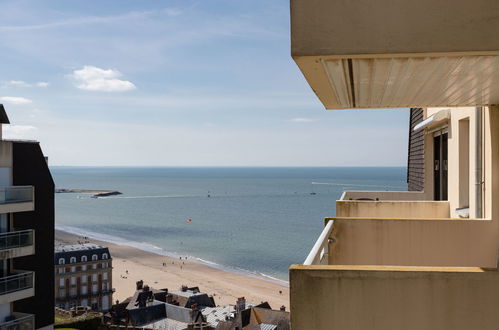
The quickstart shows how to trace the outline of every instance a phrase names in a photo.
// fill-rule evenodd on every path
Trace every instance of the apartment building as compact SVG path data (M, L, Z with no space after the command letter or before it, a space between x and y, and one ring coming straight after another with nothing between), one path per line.
M50 258L53 254L54 224L54 184L44 156L38 143L34 141L10 141L2 138L2 126L10 123L4 108L0 103L0 329L52 329L54 321L53 298L53 266Z
M499 216L499 40L496 35L499 30L499 2L490 0L458 1L433 0L366 1L291 0L291 48L293 58L312 89L326 109L411 108L408 156L408 191L345 191L337 202L335 215L325 215L323 230L303 264L290 266L291 325L293 329L390 330L438 329L442 330L499 329L499 273L498 268Z
M55 247L54 259L55 271L55 305L63 309L67 310L77 306L89 306L95 311L105 311L109 310L112 304L112 296L113 292L112 283L112 259L107 247L102 246L90 243L82 243L71 245L60 245Z

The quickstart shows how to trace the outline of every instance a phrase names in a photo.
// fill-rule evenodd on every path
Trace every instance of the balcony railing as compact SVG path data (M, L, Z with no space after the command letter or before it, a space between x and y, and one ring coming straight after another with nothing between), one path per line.
M32 288L34 284L34 272L24 272L22 273L16 274L0 278L0 295L3 295L14 292L27 289Z
M31 330L35 328L35 322L34 315L30 314L18 313L14 313L20 315L13 315L14 319L11 320L0 324L0 330Z
M29 230L25 230L12 232L0 233L0 251L3 250L16 248L33 245L34 230L30 229Z
M303 265L328 265L328 253L330 240L330 236L333 229L334 220L329 220L324 228L322 232L305 261Z
M27 202L33 202L33 186L10 186L8 187L0 187L0 204L16 203Z

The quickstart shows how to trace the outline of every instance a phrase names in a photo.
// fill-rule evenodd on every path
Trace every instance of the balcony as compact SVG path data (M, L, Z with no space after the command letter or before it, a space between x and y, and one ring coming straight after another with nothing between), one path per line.
M34 238L35 232L31 229L27 230L17 231L12 232L0 233L0 259L7 259L24 256L31 255L35 253L34 246Z
M10 186L8 187L0 187L0 213L8 213L28 211L34 211L34 186Z
M314 91L327 109L414 107L483 106L499 103L499 89L490 87L499 77L499 42L494 31L499 30L499 21L490 19L490 14L499 12L499 2L492 0L461 1L407 0L393 1L389 0L367 1L291 0L291 50L293 58Z
M392 330L405 329L495 329L499 318L490 305L499 304L499 274L496 269L497 225L489 219L470 219L450 218L448 202L426 201L423 193L403 192L356 192L344 192L341 200L337 201L337 216L325 218L324 228L303 264L290 266L290 279L291 321L294 329ZM469 312L480 308L480 313ZM481 237L472 241L471 237Z
M30 297L34 295L34 289L35 273L31 271L19 271L11 275L0 278L0 304L9 303L18 300Z
M4 323L0 323L0 330L31 330L35 329L35 318L33 314L19 313L15 312L9 317L5 319L10 319Z
M419 267L332 265L292 265L290 269L290 307L291 322L294 330L305 330L309 329L320 330L338 329L347 330L417 330L424 329L457 330L483 329L492 330L497 329L499 318L497 307L499 303L499 273L495 270L472 267Z

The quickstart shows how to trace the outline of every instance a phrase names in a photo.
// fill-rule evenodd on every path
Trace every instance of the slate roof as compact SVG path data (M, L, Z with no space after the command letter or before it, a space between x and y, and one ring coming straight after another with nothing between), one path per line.
M207 307L203 309L201 311L203 315L206 319L206 322L210 324L213 327L217 327L218 323L221 321L225 321L226 317L228 317L234 314L235 310L233 305L223 305L225 306L213 307Z
M206 293L202 293L188 290L186 291L180 291L174 290L169 292L175 300L179 303L179 305L183 307L190 308L193 304L197 304L199 308L204 307L215 307L213 300Z
M76 263L81 263L81 256L87 256L87 261L92 261L92 255L97 255L99 260L107 260L112 259L108 248L98 245L90 243L84 243L86 244L63 245L59 245L55 246L54 253L54 265L59 265L59 258L65 258L65 264L70 264L70 257L76 257ZM108 257L107 259L103 259L103 253L107 253Z

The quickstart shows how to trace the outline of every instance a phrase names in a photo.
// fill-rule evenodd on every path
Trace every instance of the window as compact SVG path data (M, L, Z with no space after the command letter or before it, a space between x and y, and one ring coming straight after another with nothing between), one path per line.
M88 258L87 260L87 256L82 256L81 258L81 262L87 262Z
M107 268L108 267L108 263L107 262L103 262L105 263L102 263L102 268Z
M58 273L60 274L64 274L65 272L65 268L63 267L59 268L58 269Z
M63 258L59 258L59 265L64 265L65 263L65 259Z
M93 284L92 287L92 293L94 293L94 294L98 292L98 286L97 284Z
M60 284L60 287L64 287L65 283L64 278L60 278L60 282L59 280Z
M102 291L106 291L107 289L107 282L103 282L105 283L102 283Z
M76 267L74 266L71 267L71 272L75 272L76 271Z
M86 295L88 292L87 286L85 285L83 286L81 286L81 293L82 295Z
M87 265L82 265L81 268L82 271L86 271L87 269Z
M102 257L103 260L108 259L108 254L106 253L104 253L103 252Z
M105 272L103 274L103 280L108 280L108 274L109 273Z
M81 277L81 283L87 283L87 278L88 280L87 275L85 275Z
M97 269L97 264L93 264L92 267L93 269Z
M92 261L94 261L98 260L98 256L95 254L93 255L92 256Z
M95 281L93 282L97 281L97 274L92 274L92 281Z
M70 263L76 263L76 257L71 257L70 259Z
M76 285L76 277L71 277L70 282L71 285Z

